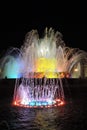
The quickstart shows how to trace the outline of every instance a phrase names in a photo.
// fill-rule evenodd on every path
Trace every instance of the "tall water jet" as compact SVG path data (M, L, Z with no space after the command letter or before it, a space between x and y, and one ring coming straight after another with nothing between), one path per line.
M21 51L22 56L21 59L23 64L23 68L20 70L22 73L22 77L21 79L17 79L16 81L14 93L14 99L15 105L25 106L30 107L45 106L62 105L64 100L64 93L62 83L60 79L58 79L58 74L57 61L57 57L56 52L57 54L56 45L57 36L60 34L56 33L56 35L52 29L48 30L46 29L45 35L43 39L39 39L39 37L37 31L34 30L30 32L29 33L26 38L25 41L24 46L22 46ZM60 51L62 52L61 46L60 45L58 49L59 53ZM61 53L60 56L61 59L63 57L63 53Z

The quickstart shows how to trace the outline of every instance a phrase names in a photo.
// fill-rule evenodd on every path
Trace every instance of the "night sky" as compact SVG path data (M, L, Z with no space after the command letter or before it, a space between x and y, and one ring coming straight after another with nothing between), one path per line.
M12 7L14 6L9 6L12 8L7 7L4 13L2 9L0 13L1 13L0 18L1 18L0 25L0 54L3 54L8 48L12 47L16 47L20 48L24 41L25 35L25 34L33 29L37 29L40 36L44 35L43 34L43 32L46 27L50 28L51 27L56 31L62 32L63 38L64 42L65 40L66 46L77 48L81 48L79 49L87 51L86 45L87 43L87 30L86 15L86 11L81 9L79 6L74 7L71 9L72 6L69 6L68 10L67 7L64 8L64 5L58 4L54 2L53 3L45 2L40 2L36 3L35 1L32 1L32 3L30 3L29 2L28 7L24 5L23 6L19 5Z

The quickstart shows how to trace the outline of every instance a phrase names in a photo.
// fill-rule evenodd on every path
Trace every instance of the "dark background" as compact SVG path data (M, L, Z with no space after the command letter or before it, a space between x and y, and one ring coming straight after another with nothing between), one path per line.
M37 29L40 36L43 35L43 32L46 27L50 28L51 27L56 31L60 31L63 35L63 40L65 41L66 45L67 46L77 48L81 48L79 49L87 51L86 45L87 43L87 27L86 16L87 18L86 4L82 2L77 3L73 1L72 3L71 1L66 3L62 2L60 4L59 1L49 1L47 0L41 1L36 0L38 1L31 0L33 1L28 1L28 3L26 2L27 1L18 3L19 2L9 2L1 4L0 15L0 51L2 55L9 47L16 47L20 48L24 41L25 35L27 32L32 30L33 29Z

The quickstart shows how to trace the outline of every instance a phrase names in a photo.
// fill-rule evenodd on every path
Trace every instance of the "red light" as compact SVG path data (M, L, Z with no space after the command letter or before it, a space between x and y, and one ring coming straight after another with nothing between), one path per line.
M64 104L64 102L62 101L57 105L59 106L63 106Z
M60 99L56 99L56 101L60 102L61 100Z

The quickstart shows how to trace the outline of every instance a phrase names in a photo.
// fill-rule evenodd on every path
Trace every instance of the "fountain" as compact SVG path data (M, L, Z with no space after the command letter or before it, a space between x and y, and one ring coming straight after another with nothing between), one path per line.
M77 48L72 48L66 47L64 42L62 39L62 35L59 31L55 33L53 29L51 28L48 30L46 27L44 35L45 34L43 38L39 38L39 36L37 30L32 30L30 33L29 31L25 37L25 40L23 45L20 49L16 48L11 48L8 52L5 57L1 59L1 65L0 65L2 69L2 77L5 77L7 74L7 77L11 78L10 74L12 73L14 79L15 78L17 79L16 80L14 92L14 97L13 99L14 105L25 107L46 107L63 105L64 103L64 93L63 86L61 78L71 78L71 73L73 69L76 64L80 63L80 61L84 59L87 63L87 53ZM12 69L9 74L9 68L13 68Z

